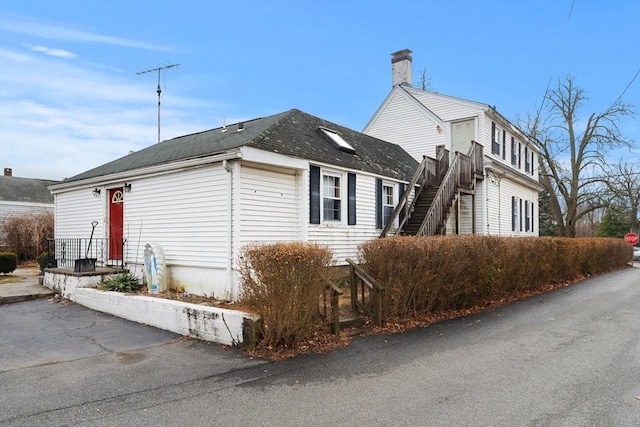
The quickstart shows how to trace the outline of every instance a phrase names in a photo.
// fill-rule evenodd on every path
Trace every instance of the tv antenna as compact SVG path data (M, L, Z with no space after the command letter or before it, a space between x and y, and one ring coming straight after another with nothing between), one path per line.
M136 72L137 75L140 75L153 72L158 72L158 83L157 87L158 101L157 124L158 122L158 144L160 141L160 117L161 95L162 92L160 84L160 75L162 70L177 67L181 64L170 64L165 66L155 68L142 71Z

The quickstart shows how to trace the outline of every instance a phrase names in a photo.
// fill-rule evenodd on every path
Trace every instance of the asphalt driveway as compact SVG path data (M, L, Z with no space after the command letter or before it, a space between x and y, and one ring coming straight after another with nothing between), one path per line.
M348 348L321 355L314 355L273 363L252 359L237 350L188 339L74 306L42 300L0 306L0 425L165 426L245 426L249 425L304 426L532 426L640 426L640 268L632 268L594 277L575 285L485 312L394 335L378 335L355 339Z

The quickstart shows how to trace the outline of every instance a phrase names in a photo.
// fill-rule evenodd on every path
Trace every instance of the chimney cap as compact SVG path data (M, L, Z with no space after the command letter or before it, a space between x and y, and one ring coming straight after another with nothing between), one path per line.
M398 51L391 54L392 58L391 62L393 63L401 61L406 59L407 60L412 61L412 55L410 54L414 52L409 49L405 49Z
M4 168L4 176L9 177L13 176L12 175L12 168Z

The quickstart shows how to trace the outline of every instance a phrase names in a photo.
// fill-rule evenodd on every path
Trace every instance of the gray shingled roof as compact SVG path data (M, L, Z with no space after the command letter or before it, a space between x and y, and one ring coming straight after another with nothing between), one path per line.
M57 183L59 181L36 179L7 176L0 176L0 201L10 201L36 203L53 204L54 198L47 186Z
M280 154L372 173L383 176L409 181L419 164L399 146L378 139L324 120L295 109L268 117L243 122L244 131L238 132L239 124L227 126L225 131L219 128L166 140L65 180L69 182L129 171L147 167L222 153L243 146L248 146L258 149ZM337 131L355 150L355 155L341 151L318 130L320 126Z

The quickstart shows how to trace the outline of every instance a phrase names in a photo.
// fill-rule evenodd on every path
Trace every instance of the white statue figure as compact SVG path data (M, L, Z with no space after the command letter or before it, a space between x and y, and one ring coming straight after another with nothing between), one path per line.
M163 250L159 245L152 243L146 243L144 251L144 280L150 293L156 293L167 291L166 268L165 258Z

